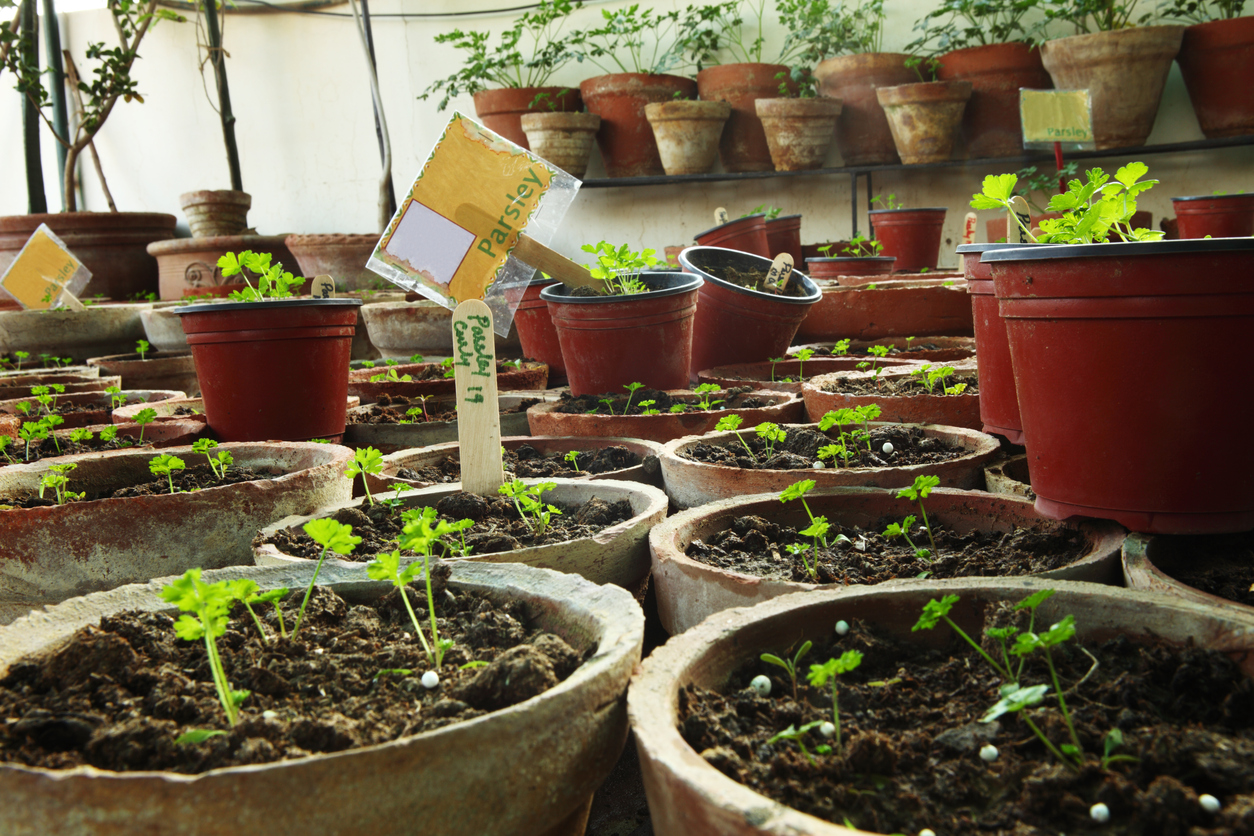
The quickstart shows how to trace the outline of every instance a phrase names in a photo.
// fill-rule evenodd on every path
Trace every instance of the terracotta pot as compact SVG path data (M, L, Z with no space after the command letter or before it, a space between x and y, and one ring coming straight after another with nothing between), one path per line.
M338 439L345 429L347 378L354 329L360 300L295 298L251 303L212 303L186 306L178 310L195 362L209 424L222 441Z
M522 114L521 125L533 153L567 172L576 178L583 178L587 168L595 135L602 121L598 115L588 113L539 112Z
M795 342L825 342L848 338L872 340L884 337L905 336L969 336L972 332L971 310L964 282L938 279L898 281L892 279L861 287L825 286L821 300L811 309L795 336Z
M801 214L781 216L765 221L768 244L768 250L771 254L770 258L784 252L789 253L793 258L793 263L796 269L808 272L805 266L800 243L800 234Z
M851 340L846 351L849 355L865 358L871 345L883 345L889 347L890 353L886 359L903 362L946 363L970 359L976 356L976 344L973 337L902 337L898 336L869 340ZM789 354L795 354L803 347L831 350L835 343L819 343L807 346L793 346Z
M694 236L698 245L709 247L720 247L769 258L773 258L767 232L765 214L760 213L745 216L706 230Z
M392 398L413 398L425 395L452 395L456 393L455 379L451 377L408 381L371 381L371 377L394 371L398 377L421 374L437 364L424 363L356 369L350 370L348 374L348 394L360 397L363 403L374 403L379 401L381 395L386 394ZM548 367L542 363L527 362L517 369L496 373L498 391L545 389L548 379Z
M972 83L972 93L963 114L962 126L966 141L966 157L973 159L1021 156L1024 152L1019 106L1019 89L1051 89L1053 84L1041 61L1039 48L1016 42L971 47L948 52L940 56L937 77L941 81L960 80Z
M1232 194L1172 198L1176 214L1179 238L1184 239L1213 237L1211 238L1248 237L1254 234L1254 194Z
M299 266L284 242L288 236L228 235L205 238L178 239L153 243L148 246L148 253L156 258L160 269L160 298L164 300L177 300L189 295L224 295L246 284L239 276L223 277L217 264L219 258L229 252L251 251L271 254L274 263L279 263L290 269ZM249 272L249 279L255 287L255 275Z
M959 457L935 464L898 467L843 468L828 467L803 472L793 469L748 469L695 461L684 456L699 444L740 446L740 441L734 433L726 432L673 440L664 446L659 457L666 491L675 507L681 509L693 508L716 501L737 499L749 494L769 493L777 495L802 476L815 482L818 488L851 487L899 488L912 485L917 475L936 475L944 487L978 491L984 484L983 468L999 453L998 440L979 432L965 428L923 425L925 435L961 448L964 452ZM787 432L801 429L818 430L818 424L784 425Z
M900 157L904 164L921 164L950 160L967 102L971 95L972 85L966 81L937 81L877 88L876 95L888 118L890 129Z
M1006 325L1038 511L1058 519L1078 514L1115 519L1133 530L1154 533L1220 533L1254 528L1254 486L1242 475L1254 467L1254 451L1225 444L1223 456L1160 456L1161 438L1169 436L1184 449L1205 449L1244 430L1230 376L1221 363L1201 363L1170 346L1205 345L1218 356L1242 351L1254 320L1254 295L1244 278L1254 267L1254 239L1207 239L1079 246L1016 248L984 253L982 261L991 264L1000 312ZM1182 421L1179 404L1189 403L1188 416ZM1202 424L1191 416L1208 416Z
M866 832L824 821L775 802L724 775L685 742L678 731L680 695L689 687L722 690L735 669L764 652L776 653L803 640L824 641L836 621L867 622L889 630L896 638L942 649L959 641L950 633L910 632L926 602L953 593L962 598L950 616L969 635L981 635L985 615L997 609L996 603L1021 601L1043 588L1039 579L971 579L935 582L911 582L841 590L821 590L777 599L757 607L727 610L654 651L634 677L628 695L628 707L650 809L652 831L659 836L780 836L799 833L814 836L868 836ZM1074 614L1080 639L1094 644L1117 638L1150 645L1160 639L1181 648L1198 644L1230 654L1246 673L1250 673L1250 619L1183 602L1167 602L1157 595L1066 581L1050 581L1057 593L1042 605L1037 616L1047 625Z
M101 377L99 366L68 366L60 369L25 369L0 372L0 400L6 400L27 395L33 386L56 384L64 386L67 393L102 391L111 386L121 386L120 377Z
M287 235L283 242L299 266L300 275L311 277L329 274L336 282L337 291L352 291L391 286L386 280L365 267L381 236L375 233L361 234L323 234Z
M235 465L282 474L276 479L209 488L193 492L77 502L62 505L3 511L5 536L0 544L0 623L7 623L28 610L76 596L198 567L209 569L251 561L250 543L259 528L293 513L309 513L321 505L347 500L352 488L341 472L353 457L349 449L330 445L296 444L221 445L234 456ZM70 489L100 491L151 480L148 464L155 452L123 450L58 458L50 463L73 462L79 466L70 473ZM0 492L7 494L37 491L50 461L0 468ZM191 465L195 459L190 447L165 449Z
M422 297L409 301L392 301L370 302L362 305L360 316L368 331L370 341L383 359L408 360L416 354L429 361L438 361L453 355L453 348L451 327L452 311L438 303ZM496 353L498 357L510 356L518 344L517 331L513 327L506 338L495 336Z
M578 112L584 106L578 89L560 87L521 87L517 88L502 88L480 91L473 94L476 115L486 127L521 147L529 149L528 139L521 125L522 114L549 111L553 102L559 112ZM540 93L548 93L549 99L534 105L536 98Z
M1254 89L1245 84L1231 84L1230 80L1254 78L1254 15L1235 18L1215 20L1186 27L1177 59L1188 93L1204 135L1209 139L1254 133Z
M1124 582L1129 589L1178 598L1201 605L1239 613L1248 617L1254 617L1254 607L1200 590L1176 579L1173 574L1184 569L1194 569L1207 565L1228 538L1222 535L1214 537L1175 537L1132 533L1125 540L1122 551L1122 566ZM1234 551L1230 545L1228 551Z
M850 592L884 585L818 584L755 576L707 565L687 557L685 551L694 540L703 540L730 527L736 516L760 516L772 522L800 529L809 524L809 518L798 502L787 506L778 500L778 492L796 480L792 478L770 492L718 500L672 516L652 531L649 540L660 617L664 628L673 636L688 631L713 614L735 607L751 606L794 592L813 594L836 588ZM929 518L957 533L976 531L1009 533L1017 528L1041 532L1056 531L1065 526L1037 514L1027 500L972 491L934 488L928 499ZM807 502L813 514L826 516L830 522L867 528L874 527L889 515L909 513L914 503L896 497L895 489L839 486L808 494ZM1041 573L1034 577L1119 585L1121 575L1119 553L1127 532L1110 522L1088 521L1077 525L1085 534L1089 549L1071 565ZM890 585L936 582L910 578L886 582Z
M527 413L532 435L559 436L628 437L662 443L688 435L699 435L713 430L720 418L732 413L740 415L745 426L753 426L766 421L781 424L794 422L801 418L802 406L799 398L788 393L762 392L752 395L769 403L764 407L747 408L735 407L699 412L645 416L641 415L623 416L619 415L575 414L558 412L561 402L543 403L530 408ZM695 402L698 397L685 390L676 390L669 394ZM722 392L718 397L727 397Z
M653 176L665 174L653 134L644 109L648 103L674 101L676 91L689 99L696 96L696 82L676 76L635 73L619 73L594 77L581 81L580 88L588 112L599 115L602 121L597 137L607 175L613 177Z
M251 206L251 195L245 192L230 190L200 190L180 194L179 203L187 219L192 236L199 238L239 235L248 227L247 214Z
M140 316L145 338L156 350L174 352L188 350L186 336L182 329L181 320L172 308L162 304L141 310Z
M730 173L772 170L772 159L762 121L755 107L756 100L778 96L781 80L776 77L779 73L788 73L788 67L776 64L739 63L713 66L700 70L697 75L698 94L702 100L714 102L721 101L730 105L731 113L720 139L720 156L724 170ZM796 84L788 79L788 89L795 91Z
M841 111L841 100L827 97L812 98L761 98L756 100L755 107L764 129L772 163L776 171L796 171L822 168L829 148L834 138L837 117Z
M640 278L654 290L628 296L572 296L564 284L549 285L541 290L560 343L570 389L573 395L619 392L627 383L640 382L650 389L673 389L686 385L692 352L694 321L701 278L682 273L645 273Z
M873 229L873 236L883 244L883 256L896 258L895 271L901 273L914 273L923 270L934 271L937 267L944 222L947 210L943 208L923 208L919 209L868 210L868 217Z
M537 276L526 286L514 314L514 321L524 357L531 358L548 365L550 383L565 383L566 377L559 340L545 301L540 298L540 293L543 288L556 282Z
M355 447L372 446L386 454L413 448L459 441L457 420L407 424L389 424L349 423L345 430L343 444ZM531 435L527 411L500 414L500 433L502 437ZM546 395L542 393L508 394L498 396L498 403L501 409L513 409L526 400L556 399L556 395ZM371 406L350 406L348 412L349 417L369 413Z
M1184 26L1141 26L1069 37L1047 41L1041 46L1041 58L1057 89L1090 89L1094 139L1098 150L1143 145L1151 132L1171 64L1180 49Z
M518 600L540 628L560 636L588 659L562 683L525 702L465 722L371 746L268 764L223 768L192 776L153 771L120 774L95 770L45 770L10 764L0 766L0 792L13 801L0 810L0 831L105 836L164 832L172 821L179 821L179 832L191 836L250 832L258 821L282 821L289 832L358 832L386 836L410 833L416 820L431 832L456 836L574 836L584 831L593 792L610 772L625 742L627 730L623 692L642 651L643 617L629 594L613 587L598 587L572 575L509 565L456 565L449 583L457 589L478 591L499 604ZM122 610L169 611L155 583L90 596L4 630L0 670L7 670L18 658L55 644L78 629ZM249 578L263 589L307 587L312 566L268 568L240 567L204 573L205 582ZM383 588L360 570L324 565L318 577L354 605L375 602ZM308 793L345 796L334 805L290 805L291 798ZM490 750L500 755L485 761L465 754ZM519 764L525 764L528 780L516 781Z
M742 272L756 270L765 273L771 266L770 259L728 249L701 246L685 249L679 256L685 271L701 276L704 281L700 288L694 326L689 377L695 381L698 371L732 363L760 361L784 355L801 322L821 295L819 287L799 270L791 274L790 283L800 283L805 295L799 296L776 295L743 287L713 275L733 268Z
M985 488L989 493L1014 496L1034 501L1036 495L1031 489L1026 453L1008 456L993 463L985 468Z
M814 70L820 95L842 100L842 110L837 124L836 141L845 166L880 164L894 164L900 162L885 113L876 96L876 88L910 83L917 78L913 70L906 68L904 62L911 56L897 53L868 53L829 58L819 63Z
M73 212L0 217L0 275L5 271L40 224L45 223L92 273L92 278L79 295L84 298L97 295L120 300L133 298L158 290L158 271L156 262L145 249L152 242L173 238L177 217L162 213L101 212ZM9 298L7 293L0 289L0 297Z
M88 365L100 367L107 375L121 376L121 388L129 390L179 390L192 397L199 395L199 385L190 351L178 352L162 352L149 350L143 360L137 352L88 359Z
M56 403L79 407L80 411L65 414L60 428L71 429L102 423L110 423L114 407L111 394L100 391L58 395ZM184 392L173 390L124 390L116 396L125 398L125 403L137 406L135 412L142 410L145 406L184 397ZM17 405L25 401L33 407L37 406L31 397L25 396L11 400L0 401L0 413L18 414Z
M856 369L857 365L865 360L864 356L832 357L817 357L801 362L794 358L775 362L763 362L725 365L701 371L698 376L698 383L715 383L726 388L749 386L758 389L800 394L802 383L796 380L803 373L808 377L839 371ZM911 361L886 358L880 361L881 365L904 365ZM783 382L782 378L793 378L795 382Z
M891 273L896 261L895 257L820 257L805 259L806 269L816 281L823 281L848 286L859 286L875 282Z
M711 172L718 159L718 143L726 122L731 113L731 106L725 102L677 100L668 102L653 102L646 105L645 114L652 128L662 164L667 175L698 174Z
M205 420L204 399L200 397L187 397L183 396L143 402L134 399L126 405L118 406L112 410L112 421L116 424L122 424L133 421L138 413L145 407L150 407L157 413L154 422L184 420L190 418ZM346 408L351 409L360 405L360 398L350 395L346 400Z
M1014 372L1005 324L1001 318L990 266L981 262L981 255L986 252L1020 246L1015 244L971 244L958 246L968 281L967 285L970 296L975 337L979 349L976 354L980 383L980 414L983 431L1003 436L1012 444L1021 445L1025 443Z
M846 379L873 379L871 371L847 371L834 373L813 378L802 386L802 394L810 421L818 421L829 411L878 403L882 410L880 418L887 422L936 424L977 429L982 426L979 416L979 394L966 392L956 395L929 395L889 396L885 394L851 395L826 391L825 386ZM965 382L970 383L977 379L976 371L972 367L959 364L953 377L947 381L948 385ZM911 367L887 367L879 376L884 380L909 377Z

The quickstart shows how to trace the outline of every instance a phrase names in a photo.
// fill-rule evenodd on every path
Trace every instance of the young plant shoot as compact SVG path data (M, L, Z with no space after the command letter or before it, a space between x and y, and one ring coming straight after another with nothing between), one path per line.
M376 475L381 473L383 469L382 453L374 447L355 448L354 459L343 473L349 480L361 474L363 485L368 503L373 506L375 502L371 494L365 474Z
M221 450L214 455L209 452L218 446L218 442L210 439L199 439L192 444L192 451L206 456L208 463L216 478L220 480L224 478L229 467L233 462L233 456L229 451Z
M159 477L163 475L167 477L170 493L173 494L177 492L173 484L173 473L185 469L185 462L180 458L167 454L160 454L149 461L149 469L153 475Z
M512 499L522 519L528 523L535 537L541 537L548 528L553 515L561 515L561 510L552 505L542 502L543 493L557 488L555 482L541 482L529 487L521 480L516 479L511 482L501 485L499 489L499 493Z
M813 566L805 557L805 546L801 544L794 544L787 549L792 553L800 556L807 572L812 578L817 579L818 574L817 552L821 541L826 548L826 536L830 527L826 517L822 516L815 517L809 508L803 496L815 487L814 480L801 480L791 485L779 495L780 502L788 502L795 499L800 499L811 523L807 528L799 532L799 535L813 537Z
M808 677L810 684L816 687L823 687L827 682L831 681L833 722L835 729L834 738L837 749L841 746L841 728L838 705L837 678L840 674L854 670L859 666L863 658L863 654L856 650L847 650L838 658L832 658L820 665L811 665Z
M932 488L939 486L940 482L939 477L932 475L920 475L915 478L912 486L900 489L896 494L897 498L906 498L917 502L922 520L927 531L933 554L938 554L938 551L931 526L924 507L923 500L929 496Z
M743 422L743 417L735 413L731 413L720 418L716 426L716 431L723 432L732 432L745 448L751 458L753 458L755 454L741 435L739 429Z
M230 726L236 726L239 707L249 695L249 691L232 689L226 675L215 640L224 634L227 626L229 609L234 599L228 580L208 585L201 581L201 568L188 569L183 576L161 590L163 600L176 605L184 614L175 622L174 629L179 637L188 641L204 640L216 691Z
M328 551L344 555L351 554L362 541L361 537L353 535L351 525L343 524L331 519L316 519L305 523L302 527L305 533L318 544L323 547L298 612L292 632L292 638L295 638L300 628L305 610L310 598L322 565Z
M808 653L813 643L807 640L800 647L791 659L781 657L768 653L761 654L760 659L765 662L781 667L788 673L790 679L794 702L798 698L797 685L797 667L801 659Z

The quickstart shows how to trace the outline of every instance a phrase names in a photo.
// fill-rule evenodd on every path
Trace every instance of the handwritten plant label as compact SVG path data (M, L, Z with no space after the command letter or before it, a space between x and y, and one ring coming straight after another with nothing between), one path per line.
M76 297L90 279L91 274L46 225L41 223L0 279L0 284L24 309L47 310L64 305L73 309L82 310L82 305Z
M1051 148L1058 142L1071 149L1093 149L1095 145L1092 126L1092 110L1089 90L1036 90L1020 89L1020 109L1024 138L1024 146L1028 148L1039 147Z
M729 218L727 210L725 207L718 207L715 211L714 216L715 224L720 226L724 224L728 223Z
M335 285L334 281L330 275L318 275L311 280L310 288L309 292L311 297L317 299L329 299L335 297Z
M782 292L786 287L794 269L792 254L784 252L777 255L774 259L768 271L765 284L776 288Z
M963 229L963 244L974 244L977 232L977 215L973 212L967 212L964 218Z
M463 491L494 497L504 480L501 451L499 409L497 392L495 347L492 312L483 301L468 300L459 304L454 311L452 325L454 370L458 415L458 425Z

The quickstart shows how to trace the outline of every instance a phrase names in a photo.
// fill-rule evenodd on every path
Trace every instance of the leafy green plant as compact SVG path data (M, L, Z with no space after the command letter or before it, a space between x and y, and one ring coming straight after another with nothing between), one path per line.
M76 444L84 444L89 441L94 437L94 433L87 427L80 427L71 429L69 436L71 441Z
M157 414L156 410L150 407L146 407L136 414L132 421L141 427L138 443L142 444L144 432L147 424L151 423L157 418Z
M692 38L704 39L705 29L717 15L715 7L689 7L684 11L677 9L661 12L637 3L625 8L601 10L602 25L572 33L570 47L579 62L588 61L607 73L625 72L630 73L667 74L688 68L692 63L687 54Z
M754 428L756 434L764 442L764 456L768 459L774 455L775 445L782 442L786 439L787 435L786 431L773 422L762 422Z
M31 394L34 398L43 408L46 414L51 414L55 411L57 395L65 393L65 386L62 384L50 384L48 385L38 385L31 387Z
M24 460L29 462L30 458L30 445L31 441L38 441L49 437L49 430L48 425L41 421L35 421L33 422L23 422L18 431L18 436L24 443Z
M938 553L931 525L927 516L923 501L930 495L931 489L940 485L939 477L932 475L918 475L911 486L901 489L896 493L897 498L905 498L917 502L921 518L927 531L933 554Z
M908 515L899 523L890 523L882 534L887 539L894 539L901 536L915 553L916 558L926 561L930 560L932 552L915 544L910 535L910 531L917 519L914 515Z
M735 413L731 413L720 418L715 429L719 432L733 432L741 443L745 448L751 458L755 456L753 451L741 435L739 429L743 422L743 417Z
M99 437L101 441L107 443L111 442L116 438L118 431L118 427L115 425L109 425L100 430Z
M1029 205L1039 216L1047 211L1044 207L1058 190L1060 181L1073 177L1079 172L1078 162L1068 161L1061 169L1051 170L1040 170L1035 166L1027 166L1016 173L1019 180L1014 190L1014 194L1025 198ZM1044 196L1044 200L1039 202L1033 198L1039 193Z
M217 452L216 456L209 452L218 446L218 442L210 439L199 439L192 444L192 451L206 456L209 465L216 478L220 480L224 478L228 468L233 462L233 455L228 451L222 450Z
M764 653L759 657L762 661L783 668L788 674L790 679L794 702L797 698L797 667L801 659L808 653L813 643L807 640L803 643L795 654L790 658L782 658L770 653Z
M856 650L847 650L838 658L832 658L820 665L812 665L808 677L809 683L815 687L822 687L830 681L831 685L832 697L833 724L835 728L834 738L837 749L841 744L841 728L838 705L837 677L841 674L854 670L860 665L863 659L863 654Z
M8 451L13 442L12 437L5 435L7 436L0 436L0 455L3 455L6 461L13 464L15 461Z
M656 257L655 250L647 248L639 252L632 251L626 243L616 248L603 240L594 245L583 244L582 250L596 256L596 263L587 266L591 275L605 283L605 291L607 295L632 295L646 292L650 289L640 278L642 272L656 265L662 260Z
M39 496L42 500L46 488L51 488L54 492L56 504L60 505L71 501L80 500L86 496L84 492L74 492L67 489L69 478L65 475L78 467L76 463L69 462L58 464L48 464L49 471L41 477Z
M904 62L905 67L914 71L920 82L928 82L937 80L937 73L940 67L940 62L937 58L914 55L907 58Z
M347 478L352 479L358 475L362 475L362 481L368 503L374 505L375 501L370 492L366 474L377 475L383 471L383 454L377 449L370 446L364 448L355 448L354 459L343 473Z
M826 536L830 527L826 516L814 516L805 500L805 494L814 489L816 483L812 480L801 480L789 486L778 496L782 504L799 498L810 520L810 525L798 533L802 536L811 537L813 544L813 566L805 557L806 546L802 544L792 544L801 547L799 551L790 546L788 550L792 553L801 557L807 573L817 580L818 550L820 542L826 547L827 543Z
M146 354L151 346L146 340L141 339L137 341L136 347L137 353L141 356L141 361L146 359Z
M790 740L797 744L803 754L812 764L815 760L806 747L804 741L805 735L813 729L821 726L824 721L814 721L797 728L794 724L790 724L787 728L770 738L767 743L772 744L779 740ZM820 751L823 747L815 747L822 755L827 753ZM830 747L826 750L830 752Z
M697 406L704 411L710 411L714 406L726 402L722 399L714 400L712 396L721 391L721 387L717 384L711 383L705 383L697 385L692 391L699 396Z
M233 727L238 721L239 707L249 695L249 691L231 689L215 640L225 634L229 609L234 599L229 580L206 585L201 579L201 570L193 567L180 578L162 588L161 593L162 599L177 606L184 613L175 623L174 628L178 636L187 641L204 640L215 689L229 724Z
M561 515L561 510L542 501L544 493L556 488L556 482L541 482L529 487L521 480L516 479L499 487L499 493L512 499L520 515L527 523L536 537L541 537L549 527L553 515Z
M263 642L270 643L271 639L262 622L253 608L253 604L270 603L275 607L281 636L287 637L280 601L288 595L289 589L285 587L277 588L262 592L256 582L247 577L227 582L229 592L233 598L243 603L258 630Z
M880 209L893 211L903 209L904 205L893 192L887 195L878 195L870 199L873 205L877 205Z
M879 240L859 234L850 239L846 245L845 250L850 257L866 258L882 256L883 245ZM850 340L844 340L846 351Z
M1135 17L1138 0L1043 0L1042 5L1045 15L1044 27L1058 20L1073 26L1076 34L1116 30L1148 24L1158 16L1157 11L1149 11ZM1038 40L1044 40L1044 34L1037 34Z
M413 378L410 374L399 375L394 368L389 368L384 372L369 377L369 382L412 382Z
M638 405L641 409L640 415L657 415L661 414L659 409L653 408L656 403L655 399L646 399L639 402Z
M942 621L970 646L1007 682L1016 681L1010 672L1008 666L1004 666L996 661L976 642L949 617L952 607L960 600L959 595L944 595L940 600L932 599L924 607L920 617L912 628L912 632L932 629Z
M118 386L111 386L104 389L105 393L110 395L111 408L115 409L125 404L127 399Z
M1025 18L1039 6L1039 0L941 0L938 6L914 24L913 31L923 33L916 40L906 45L905 52L937 55L963 48L995 44L1032 41L1034 26L1025 25Z
M304 613L310 598L323 562L329 551L344 555L351 554L362 541L361 537L352 534L352 526L332 519L314 519L304 524L301 529L322 548L321 552L310 580L296 618L292 632L292 638L296 637L302 623Z
M177 493L173 484L173 473L185 469L185 463L181 458L168 454L160 454L149 461L149 469L155 477L166 476L168 480L170 494Z
M232 291L228 298L233 301L244 302L259 302L269 298L288 298L294 295L292 289L304 283L305 279L283 270L281 264L272 264L272 255L268 253L256 253L252 251L244 251L238 254L229 252L220 257L217 263L224 277L241 276L247 285L246 289ZM254 288L245 271L249 271L257 275L257 284Z
M628 414L630 407L632 398L639 389L643 388L644 384L639 382L634 382L623 385L629 392L627 401L624 407L623 415Z
M1173 0L1164 8L1160 8L1165 19L1193 24L1222 19L1232 19L1242 16L1246 0Z
M573 470L577 473L580 469L578 463L579 451L575 450L570 450L564 455L563 460L571 464Z

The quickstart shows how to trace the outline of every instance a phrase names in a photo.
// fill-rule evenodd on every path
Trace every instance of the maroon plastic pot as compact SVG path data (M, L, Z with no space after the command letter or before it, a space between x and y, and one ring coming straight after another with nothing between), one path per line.
M1254 449L1241 441L1248 432L1248 398L1230 364L1204 360L1190 347L1205 346L1210 357L1242 356L1254 325L1254 239L1197 239L1120 244L1012 248L984 253L1006 325L1037 508L1055 519L1081 515L1111 518L1133 530L1154 533L1221 533L1254 529Z
M966 157L974 159L1023 155L1023 143L1019 106L1019 89L1051 89L1053 84L1041 61L1039 49L1023 43L1002 43L958 49L941 55L937 76L939 80L964 80L972 83L972 93L963 114L962 125L966 140Z
M759 213L732 220L693 236L699 246L718 247L770 258L771 248L764 214Z
M524 148L531 149L521 125L521 116L527 113L549 111L552 103L552 109L561 112L579 112L582 108L582 101L579 90L562 87L523 87L483 90L473 94L476 115L485 126L505 138ZM534 104L537 94L548 93L550 101Z
M549 365L549 381L551 386L558 379L565 381L565 369L561 353L561 346L546 303L541 297L541 289L556 283L549 279L538 278L532 280L525 288L514 314L514 321L524 357L537 360Z
M867 213L873 229L873 237L883 244L883 256L896 257L895 272L910 273L936 269L939 256L942 229L947 210L943 208L925 208L921 209L872 210Z
M570 388L574 396L622 391L624 385L638 381L647 387L664 390L686 387L692 353L694 318L702 279L689 273L643 273L641 279L655 290L629 296L571 296L565 284L550 285L541 290L559 341Z
M724 170L732 173L774 170L763 124L755 109L755 100L779 96L780 81L776 75L788 72L788 67L780 64L740 63L711 66L698 72L696 80L700 99L706 101L724 101L731 105L732 111L720 137L720 157ZM788 86L795 88L796 84L790 81Z
M1214 195L1172 198L1178 226L1178 234L1180 239L1247 237L1254 235L1254 194L1234 194L1230 195Z
M808 272L813 279L831 281L844 285L862 285L870 282L855 280L860 277L867 277L871 281L875 280L870 277L886 276L893 271L897 259L890 257L843 257L825 258L806 258L805 263Z
M695 98L697 90L696 81L676 76L635 73L617 73L586 79L579 86L588 111L601 117L601 125L596 135L608 177L659 176L665 174L651 125L646 118L645 107L650 103L672 101L679 94L686 98Z
M767 249L770 259L783 252L789 253L793 258L795 268L801 269L804 261L800 239L801 214L796 214L765 220L765 227L768 245Z
M1254 133L1254 86L1236 80L1254 78L1254 16L1247 16L1211 21L1186 27L1177 60L1191 101L1204 135L1209 139Z
M253 303L212 303L187 306L178 310L194 359L210 428L224 441L339 439L346 425L348 370L360 299L318 299L296 298Z
M728 269L767 271L772 263L769 259L733 250L714 247L690 247L680 253L680 261L685 271L701 276L704 282L699 291L691 355L690 378L695 380L699 371L723 365L761 361L783 356L809 310L821 297L821 291L815 283L801 272L794 271L789 282L800 282L805 291L803 296L782 296L742 287L717 277L710 272Z
M1025 443L1006 328L1001 318L989 265L981 263L981 255L989 251L1022 246L1011 244L969 244L959 246L957 250L961 256L970 296L977 350L976 359L980 384L979 405L983 431L1005 437L1012 444L1021 445Z

